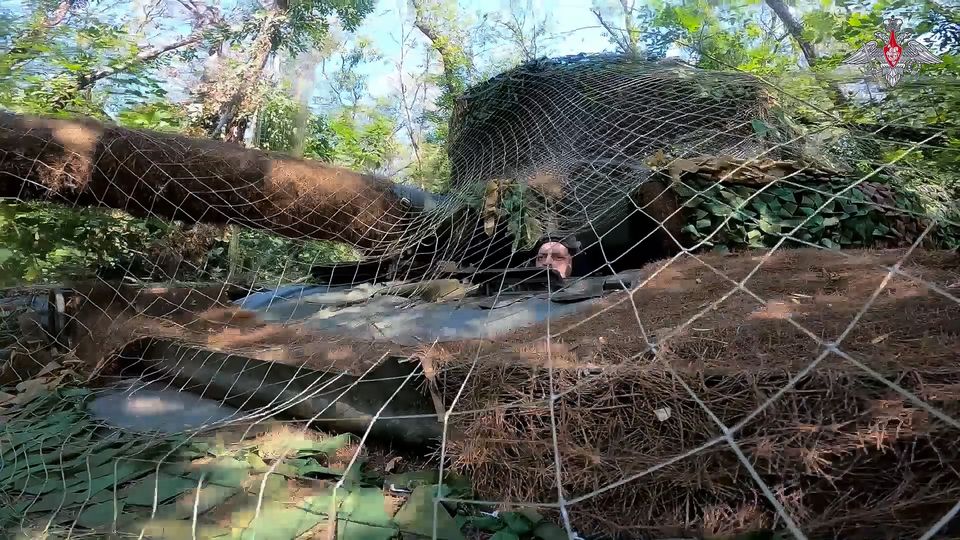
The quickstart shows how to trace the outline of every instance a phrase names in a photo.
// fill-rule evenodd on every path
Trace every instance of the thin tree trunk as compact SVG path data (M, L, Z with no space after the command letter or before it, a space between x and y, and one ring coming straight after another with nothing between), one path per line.
M803 37L803 25L793 17L783 0L764 0L767 4L775 13L783 23L788 33L797 43L809 67L813 67L818 63L818 58L813 44Z
M816 51L812 43L805 39L803 35L803 25L793 17L783 0L764 0L767 4L775 13L784 25L787 33L796 41L806 61L807 65L811 68L815 67L819 61ZM838 83L834 82L827 82L828 90L833 94L835 105L842 106L849 103L847 96L845 96Z
M67 17L73 8L84 5L87 1L83 0L61 0L56 10L49 14L44 21L43 26L48 29L56 26L63 22Z
M266 16L252 45L252 52L249 63L239 79L235 82L234 90L230 98L221 106L217 122L211 133L211 137L218 138L222 134L227 142L242 142L246 131L246 122L238 118L241 108L248 97L251 88L255 87L255 81L258 81L265 68L270 56L274 51L272 39L282 14L280 5Z
M73 206L95 206L119 209L139 217L158 217L190 223L233 224L265 230L293 238L339 240L376 253L389 248L389 244L399 240L407 224L406 208L392 191L388 180L312 161L259 151L221 142L126 129L89 120L73 121L26 116L0 112L0 197L22 200L47 200Z
M434 49L440 55L443 71L443 84L449 96L455 97L463 91L455 68L458 64L455 51L451 45L450 39L428 19L423 0L411 0L415 13L414 25L431 43Z

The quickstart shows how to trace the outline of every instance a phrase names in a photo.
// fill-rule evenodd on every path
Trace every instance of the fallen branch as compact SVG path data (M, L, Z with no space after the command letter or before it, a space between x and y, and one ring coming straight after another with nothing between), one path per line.
M64 120L0 113L0 197L23 201L48 200L67 205L107 207L122 210L138 217L159 217L191 223L234 224L269 231L292 238L338 240L365 249L383 249L399 239L407 224L408 205L395 195L388 180L316 162L240 147L233 144L174 135L127 129L90 120Z

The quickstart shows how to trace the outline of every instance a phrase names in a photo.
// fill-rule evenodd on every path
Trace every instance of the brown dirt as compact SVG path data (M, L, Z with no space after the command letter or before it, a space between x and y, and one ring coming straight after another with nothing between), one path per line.
M900 267L915 280L893 275L881 290L888 268L903 257L905 250L831 252L807 249L782 251L762 262L763 253L687 256L646 266L643 285L631 293L615 293L590 312L551 322L549 348L544 325L522 329L493 341L469 341L411 348L388 343L360 342L306 331L302 326L262 324L249 314L212 305L201 316L130 317L114 336L163 336L254 356L270 348L273 360L358 373L387 353L421 356L432 371L444 406L449 408L471 365L476 367L454 409L453 430L465 434L448 444L448 465L472 478L483 499L510 502L557 502L553 436L556 432L562 485L574 526L581 531L722 535L782 524L750 473L752 468L809 538L891 538L915 536L933 524L960 496L960 438L956 428L840 355L831 353L770 404L765 403L824 350L813 337L827 343L841 340L838 349L948 416L960 412L960 257L954 252L915 251ZM750 466L743 463L722 436L718 421L735 430L733 437ZM759 264L759 268L743 285L750 292L734 289ZM556 425L550 427L551 380ZM874 303L851 325L878 289Z
M267 230L293 238L337 240L372 249L386 241L395 241L407 225L403 206L387 187L388 181L321 163L243 148L233 144L168 134L125 129L87 119L72 121L0 113L0 172L5 180L0 185L0 196L29 200L48 199L75 206L102 206L124 210L138 217L163 217L192 223L233 224Z

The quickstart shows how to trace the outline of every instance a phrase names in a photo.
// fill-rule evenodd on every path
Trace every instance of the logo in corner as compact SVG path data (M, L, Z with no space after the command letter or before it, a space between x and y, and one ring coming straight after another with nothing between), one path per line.
M884 25L885 32L876 32L877 41L868 42L857 51L844 60L843 64L860 65L865 73L886 82L889 87L895 86L902 78L905 73L917 73L923 64L937 64L943 61L934 55L923 45L916 41L912 33L901 29L903 20L895 18L889 18Z

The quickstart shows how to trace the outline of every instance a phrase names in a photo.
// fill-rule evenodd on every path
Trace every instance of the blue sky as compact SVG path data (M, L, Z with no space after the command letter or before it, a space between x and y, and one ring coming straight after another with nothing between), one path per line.
M396 86L397 69L396 64L400 55L400 41L405 24L408 29L413 20L407 0L379 0L374 11L356 31L356 35L370 38L375 46L385 57L383 62L373 63L364 66L363 72L369 76L371 94L375 96L385 95ZM590 10L592 3L588 0L532 0L532 6L535 14L540 18L547 12L550 17L550 34L557 37L550 41L552 54L560 55L609 50L611 46ZM499 11L505 15L509 13L510 5L507 0L461 0L460 4L465 12L474 13L481 11L487 13ZM418 65L424 59L419 55L406 61ZM413 36L422 43L426 38L414 31ZM497 54L504 51L486 50L485 55Z

